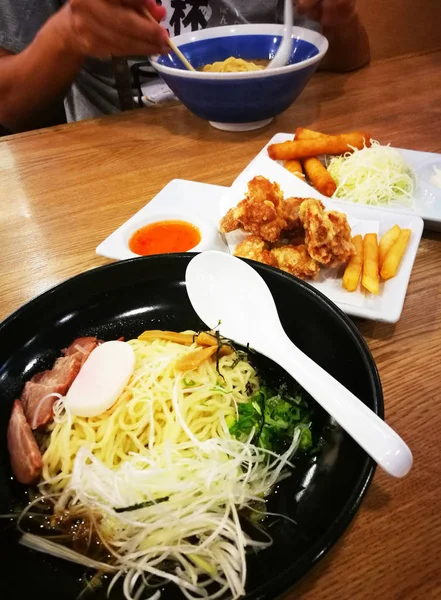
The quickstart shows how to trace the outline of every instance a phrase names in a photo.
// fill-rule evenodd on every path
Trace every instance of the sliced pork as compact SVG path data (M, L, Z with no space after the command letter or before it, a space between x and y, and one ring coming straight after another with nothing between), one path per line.
M81 367L92 351L98 344L97 337L82 337L74 340L70 346L62 351L64 356L57 359L51 369L36 374L26 383L21 396L23 410L30 425L33 430L43 427L53 420L53 406L59 395L64 396L72 384Z
M33 376L30 381L36 383L43 384L47 386L61 386L66 390L62 394L66 393L67 389L71 386L81 367L81 362L75 354L71 356L58 358L53 365L52 369L44 371Z
M62 351L65 357L74 356L80 361L81 365L83 364L90 354L98 345L98 341L96 337L80 337L73 341L71 345Z
M65 396L80 370L82 365L99 342L96 337L82 337L76 339L70 346L62 351L64 356L57 359L51 369L35 374L25 385L20 399L14 402L8 426L7 438L12 470L17 480L25 484L33 483L39 478L42 468L42 457L32 431L45 426L53 421L53 406L58 397Z
M36 482L40 477L43 465L42 461L42 457L30 426L26 419L21 402L15 399L9 423L7 434L7 441L12 470L16 479L23 484L30 484Z
M55 394L63 395L64 386L60 385L46 385L30 381L25 384L21 397L24 413L28 421L31 428L35 430L46 425L52 421L53 417L53 405L59 396Z
M23 404L23 409L27 419L32 429L37 429L46 425L52 421L53 415L53 406L59 395L64 396L72 384L80 369L82 363L77 358L75 354L71 356L58 358L55 362L52 369L44 371L33 376L30 381L26 383L21 396L21 400Z

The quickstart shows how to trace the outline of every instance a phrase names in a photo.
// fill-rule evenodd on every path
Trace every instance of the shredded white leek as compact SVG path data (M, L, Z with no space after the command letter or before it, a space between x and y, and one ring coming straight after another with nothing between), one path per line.
M95 523L99 535L114 559L112 567L117 569L116 578L124 577L123 591L127 600L136 600L149 584L149 575L177 585L186 598L214 600L227 593L233 599L245 594L246 570L246 547L265 548L271 544L271 537L263 541L252 540L242 529L237 512L262 500L286 474L285 469L299 444L300 428L286 452L279 456L251 444L251 437L246 443L233 439L214 438L201 442L197 440L154 447L148 456L134 454L116 469L109 469L85 447L80 449L75 459L71 478L56 505L60 508L65 506L86 508L99 517ZM53 554L57 552L57 544L47 545L40 537L32 536L32 548ZM75 552L66 556L65 549L59 547L60 556L75 560ZM141 508L132 507L146 501L151 503ZM174 566L170 569L164 566L166 560ZM83 557L78 556L78 562L85 565ZM150 596L146 590L142 598ZM122 512L116 510L130 508Z
M110 565L90 558L73 550L54 542L49 539L29 533L24 533L21 537L19 541L20 544L34 550L85 566L85 567L108 573L116 572L117 568Z
M407 165L399 151L388 146L383 146L374 140L371 147L353 151L342 156L333 157L328 166L328 170L338 186L333 197L341 198L352 202L377 206L387 206L400 205L413 206L414 176L412 169Z

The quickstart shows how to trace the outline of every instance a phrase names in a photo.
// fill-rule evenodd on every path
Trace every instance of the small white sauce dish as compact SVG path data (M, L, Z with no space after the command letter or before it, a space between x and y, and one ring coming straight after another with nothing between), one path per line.
M136 215L124 224L95 249L97 253L108 258L118 259L121 260L135 258L139 258L140 255L136 254L129 249L129 242L132 236L140 229L150 224L167 221L182 221L190 224L194 226L199 230L201 237L201 241L194 247L188 250L188 252L200 252L217 247L222 242L220 233L212 224L201 218L177 212L166 212L147 215Z
M201 237L201 242L187 252L201 252L206 250L212 248L217 235L217 231L205 221L197 217L185 215L181 213L161 213L138 219L125 228L123 239L124 244L129 254L128 258L133 258L141 256L134 253L129 249L129 243L132 236L140 229L146 226L154 223L158 223L166 221L181 221L192 225L199 230Z
M139 229L151 223L172 220L184 221L192 224L198 228L201 234L201 242L188 252L198 252L210 249L228 252L228 248L219 230L219 215L218 208L220 199L226 188L197 182L178 179L173 179L162 190L98 245L96 253L107 258L119 260L131 259L139 256L130 251L128 244L131 236Z
M434 176L440 177L437 173L441 172L441 157L425 162L418 170L418 175L421 182L428 183L434 187L435 187L441 192L441 188L434 184Z
M438 179L437 172L441 172L441 157L424 162L416 171L416 172L419 191L422 197L428 206L439 208L441 211L441 187L436 186L434 179Z

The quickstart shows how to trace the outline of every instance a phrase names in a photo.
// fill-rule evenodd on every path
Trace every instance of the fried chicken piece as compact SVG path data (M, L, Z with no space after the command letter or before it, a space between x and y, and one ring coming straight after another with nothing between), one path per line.
M237 245L233 254L236 256L253 260L272 266L277 266L276 260L269 249L269 244L258 237L254 235L250 235Z
M320 265L309 255L306 245L300 245L296 246L292 245L285 245L277 248L273 248L270 252L275 259L279 268L302 279L311 278L316 278L320 271Z
M348 262L351 257L355 254L355 247L352 241L352 233L347 218L346 214L336 211L330 211L327 213L329 219L334 227L335 235L333 241L332 248L335 258L334 262L343 263Z
M305 231L302 225L301 229L296 230L288 233L287 240L286 244L294 246L305 245Z
M263 176L255 176L248 184L248 192L245 196L261 202L270 201L277 208L284 200L283 194L279 185L275 182L271 182Z
M283 195L277 183L272 183L264 177L259 176L248 182L248 191L245 199L239 202L237 206L229 210L220 222L220 229L222 233L226 233L239 229L259 237L264 241L273 242L277 241L282 231L287 225L285 219L280 216L276 207L283 201Z
M300 205L300 218L305 230L305 239L306 245L309 255L319 263L328 267L334 267L341 263L347 262L355 252L355 248L351 240L351 231L345 214L334 211L326 212L322 202L315 199L307 199Z
M303 229L299 214L300 207L304 200L304 198L291 197L286 199L279 205L278 210L279 216L283 218L286 222L286 227L284 228L284 232L292 232Z
M289 232L281 235L283 236L276 242L271 244L271 248L279 248L283 247L287 245L294 246L305 245L305 233L303 228L293 232Z
M220 229L221 233L228 233L236 230L240 228L240 222L237 217L240 214L238 210L240 204L236 207L229 209L225 216L221 220L220 225Z
M279 216L273 203L269 201L262 201L251 198L246 200L245 210L240 217L241 227L247 232L256 235L265 241L271 242L275 242L279 237L287 222Z
M220 231L223 233L228 233L238 229L261 238L266 241L274 242L278 239L283 228L286 222L278 216L276 209L273 203L269 201L262 201L247 198L239 202L237 206L229 210L222 219L220 225Z

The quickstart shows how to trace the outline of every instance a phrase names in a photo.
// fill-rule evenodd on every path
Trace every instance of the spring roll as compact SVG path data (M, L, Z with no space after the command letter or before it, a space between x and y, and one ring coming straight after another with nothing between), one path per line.
M305 158L302 162L306 174L312 186L322 194L326 196L331 197L336 190L337 186L333 178L318 158Z
M303 168L312 186L325 196L331 197L334 193L337 187L335 181L319 159L315 158L307 158L302 161ZM330 137L315 131L299 127L296 131L295 138L297 140L315 139L323 137Z
M293 174L300 178L300 179L304 180L305 177L301 163L297 160L288 160L284 161L284 167Z
M297 127L295 135L295 139L297 140L316 139L325 137L326 138L333 137L331 136L323 133L308 129L300 127ZM341 134L344 135L349 135L347 134Z
M316 139L287 141L282 143L273 144L268 147L268 153L269 157L275 160L286 160L299 159L313 157L324 154L333 155L343 154L352 151L353 148L360 149L371 146L371 138L370 134L362 132L355 132L353 133L326 137L324 136Z
M323 137L329 137L328 135L308 129L300 127L297 127L295 135L295 139L298 140L315 139Z

